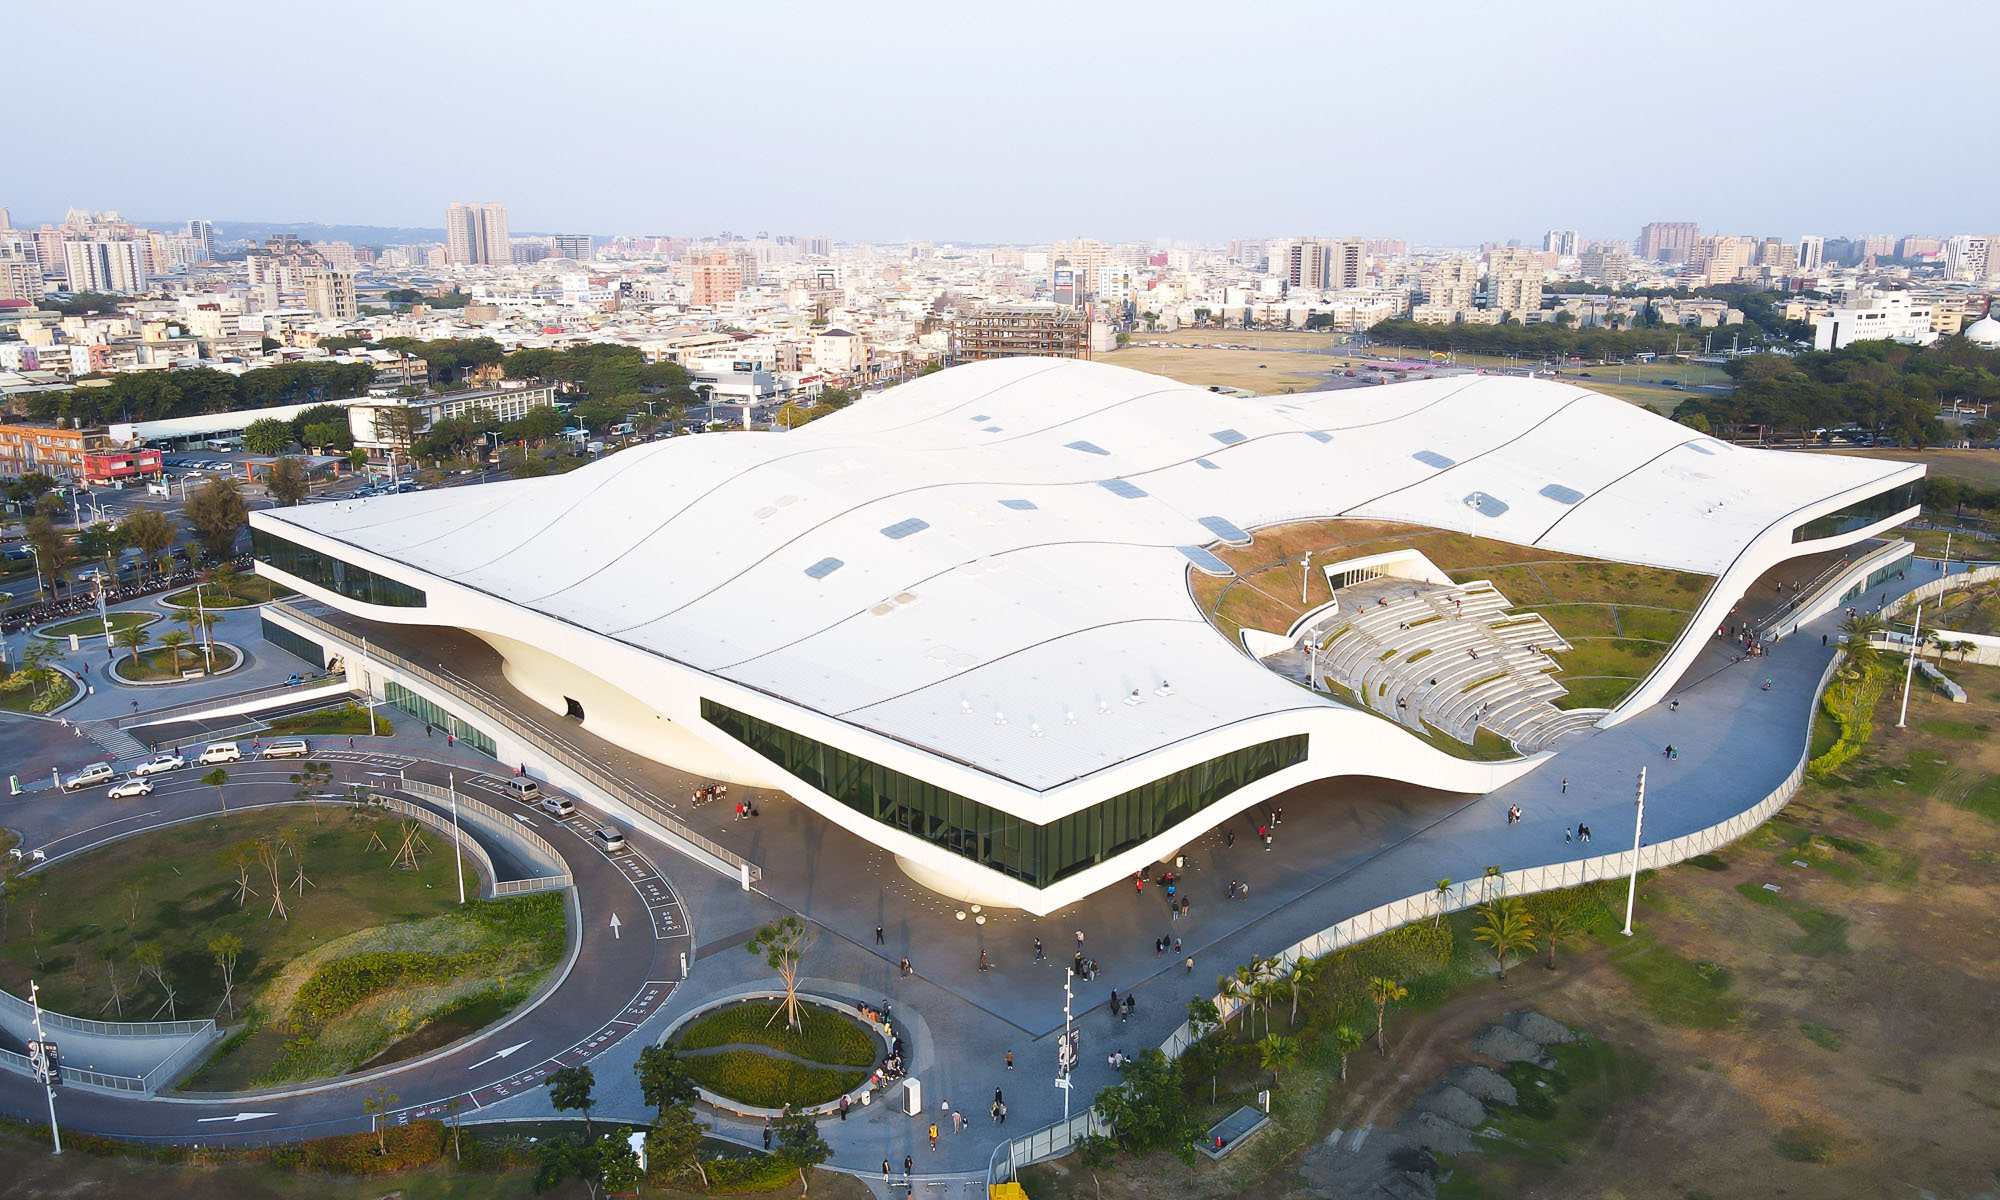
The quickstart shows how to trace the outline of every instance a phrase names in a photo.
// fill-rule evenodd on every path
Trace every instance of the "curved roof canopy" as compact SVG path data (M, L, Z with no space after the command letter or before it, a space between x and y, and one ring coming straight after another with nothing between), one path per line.
M1753 539L1808 504L1908 470L1903 464L1739 449L1608 396L1547 380L1465 375L1376 388L1263 398L1230 397L1107 364L1024 358L974 364L930 375L795 431L677 438L628 450L563 476L257 513L260 523L290 524L1040 790L1222 726L1326 702L1264 669L1212 629L1192 601L1185 576L1200 547L1278 522L1344 516L1400 520L1590 556L1717 574Z

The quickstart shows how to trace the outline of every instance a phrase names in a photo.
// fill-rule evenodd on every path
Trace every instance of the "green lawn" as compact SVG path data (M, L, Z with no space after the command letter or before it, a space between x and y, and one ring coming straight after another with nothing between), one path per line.
M202 586L200 599L202 607L212 609L255 606L293 595L291 591L261 576L236 576L230 583L228 592L220 592L212 585ZM164 602L175 607L192 608L196 606L196 589L190 586L162 597Z
M200 646L190 643L179 648L177 655L171 648L162 646L140 650L135 659L129 650L120 650L117 656L118 674L125 680L137 682L174 680L182 678L184 672L201 669L208 657ZM213 663L215 671L220 672L231 668L239 656L235 648L217 642L213 647Z
M102 636L104 631L104 620L95 614L85 617L72 619L47 627L40 631L41 636L56 638L66 638L72 634L82 637ZM161 614L138 611L108 613L113 634L130 629L150 625L161 619Z
M877 1059L876 1039L854 1019L813 1005L802 1010L800 1031L787 1028L781 1015L772 1020L779 1004L761 1001L740 1003L711 1013L688 1025L674 1039L694 1080L712 1092L758 1107L828 1103L859 1084Z
M68 701L77 692L77 685L68 677L52 671L47 689L38 690L33 687L25 673L16 670L0 683L0 710L23 713L33 712L45 713Z
M368 711L363 705L350 703L343 706L277 718L267 723L266 732L276 735L329 735L358 736L367 733L369 728ZM394 731L390 720L378 714L374 718L375 735L387 736Z

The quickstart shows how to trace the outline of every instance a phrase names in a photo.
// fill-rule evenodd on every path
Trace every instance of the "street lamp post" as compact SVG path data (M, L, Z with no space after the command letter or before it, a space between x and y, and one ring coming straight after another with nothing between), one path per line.
M203 639L205 669L208 673L213 674L212 634L203 602L202 584L198 582L195 588L197 595L197 623L200 627Z
M1646 768L1642 766L1639 772L1636 795L1635 831L1632 863L1628 886L1628 898L1625 923L1622 934L1628 937L1633 935L1633 916L1643 831L1643 821L1646 775Z
M1301 560L1302 575L1301 592L1301 601L1302 607L1308 603L1308 590L1310 575L1310 554Z
M459 902L462 906L466 901L463 872L463 863L458 814L459 809L455 785L455 770L448 774L448 786L451 796L455 859L457 866ZM371 737L373 732L371 721Z
M43 1030L38 994L38 982L30 981L30 996L38 1045L43 1056L41 1078L46 1093L53 1145L53 1153L59 1155L63 1152L55 1108L55 1081L60 1069L47 1056L49 1045Z
M1916 659L1921 643L1921 603L1915 607L1910 649L1906 667L1906 675L1897 728L1906 728L1906 723L1908 703Z
M1071 1009L1073 968L1065 965L1064 993L1065 997L1064 1009L1065 1017L1063 1040L1059 1050L1059 1067L1056 1085L1063 1093L1064 1101L1065 1123L1070 1119L1070 1101L1071 1085L1070 1072L1073 1068L1074 1059L1072 1047L1071 1032L1072 1013Z
M115 649L113 645L113 632L106 605L106 583L102 569L97 574L97 592L98 612L103 626L108 662L115 660Z

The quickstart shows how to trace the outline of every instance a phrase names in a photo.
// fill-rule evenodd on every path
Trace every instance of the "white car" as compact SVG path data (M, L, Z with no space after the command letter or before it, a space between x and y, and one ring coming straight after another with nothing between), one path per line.
M182 756L172 753L163 753L150 760L139 764L132 768L131 774L135 777L142 778L179 769L186 765L186 761Z
M150 780L135 776L117 784L109 790L108 795L110 799L121 799L148 796L155 790Z
M116 778L115 772L109 763L99 762L88 765L62 781L63 791L72 791L107 783Z

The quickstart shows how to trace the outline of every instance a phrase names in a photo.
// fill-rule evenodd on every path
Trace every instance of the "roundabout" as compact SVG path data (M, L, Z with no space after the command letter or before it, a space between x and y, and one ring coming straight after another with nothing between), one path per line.
M750 1116L775 1115L783 1111L822 1113L836 1111L843 1096L852 1104L867 1104L895 1045L893 1026L865 1022L854 1015L854 1006L818 996L799 995L800 1023L796 1029L786 1023L782 996L754 995L714 1002L680 1018L662 1040L679 1054L704 1101L722 1110Z

